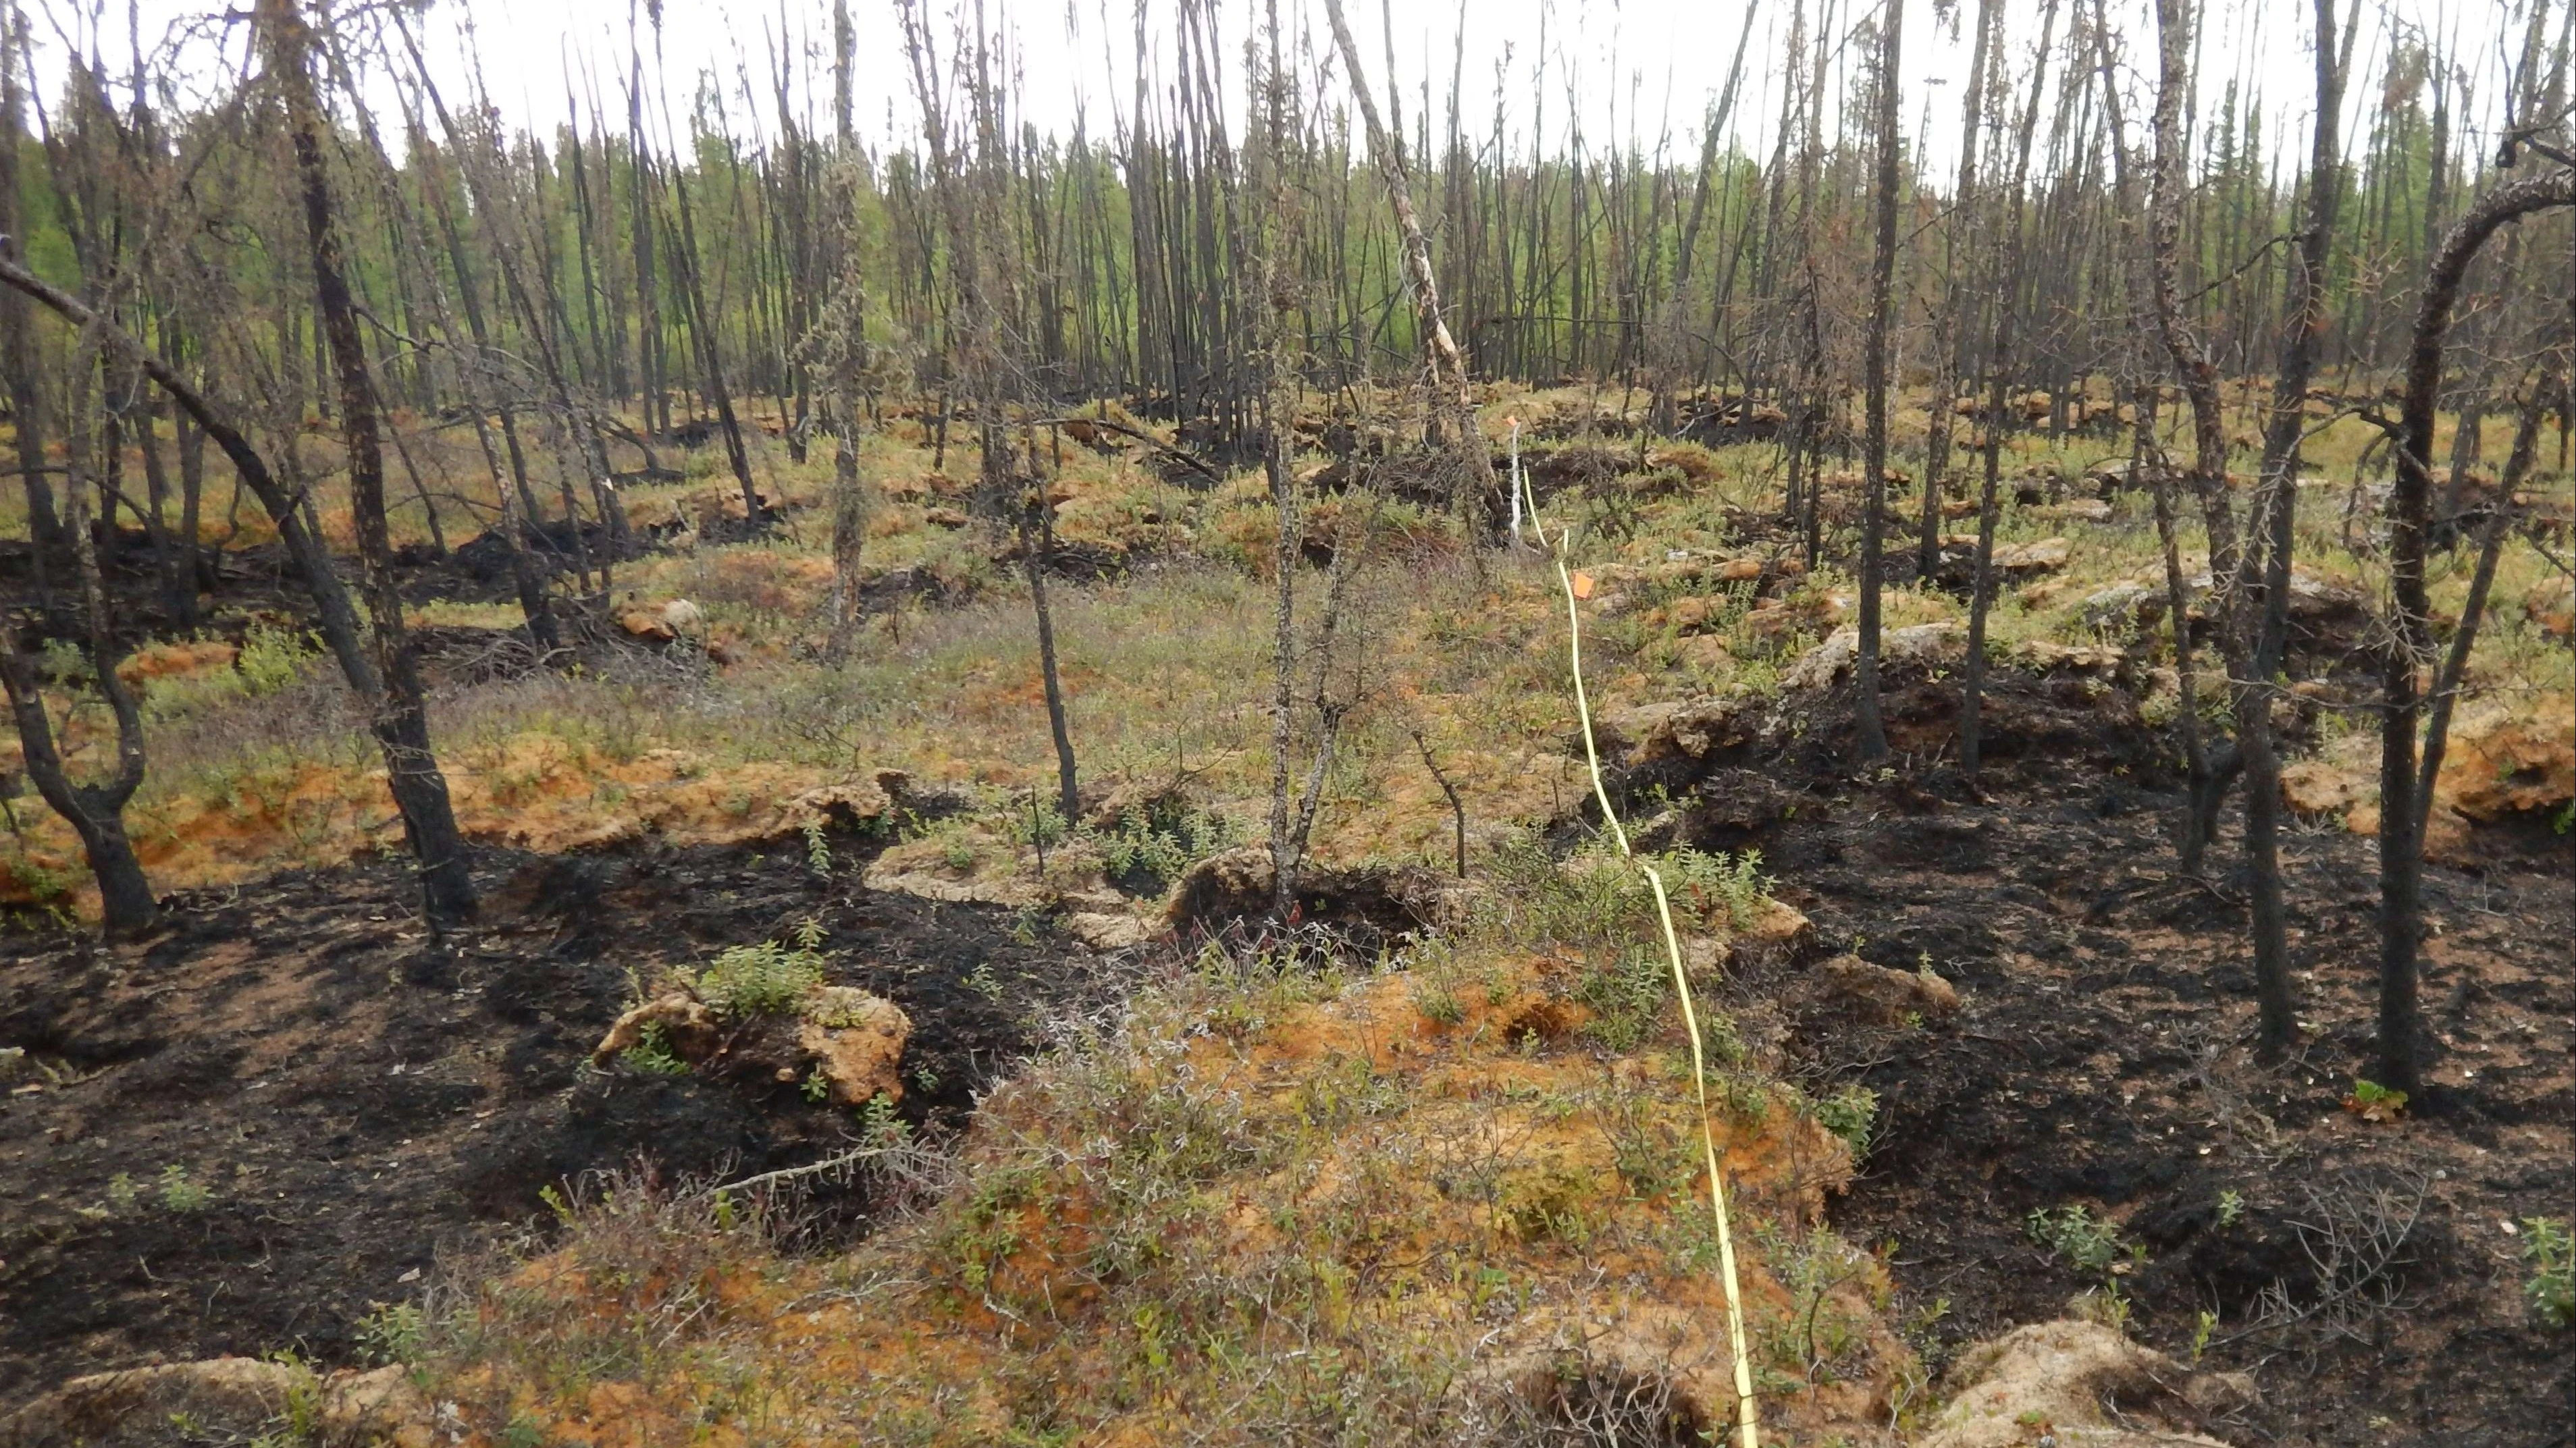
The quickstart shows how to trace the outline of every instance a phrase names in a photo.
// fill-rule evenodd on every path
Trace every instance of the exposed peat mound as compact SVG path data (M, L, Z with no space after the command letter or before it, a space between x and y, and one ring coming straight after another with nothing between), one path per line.
M962 1124L978 1091L1043 1041L1047 1024L1093 1009L1124 989L1104 963L1037 916L866 890L857 883L861 843L841 838L842 868L829 880L809 870L805 853L709 847L553 857L494 851L479 861L486 906L476 927L436 942L417 925L407 869L383 864L283 875L251 887L173 896L164 927L146 940L107 948L60 932L0 938L0 1046L23 1049L0 1107L0 1400L22 1399L71 1374L147 1362L294 1347L326 1364L350 1360L370 1303L403 1300L442 1251L548 1219L540 1191L594 1170L643 1168L665 1180L740 1174L802 1164L848 1148L860 1130L853 1112L810 1101L794 1084L723 1082L585 1064L602 1033L657 967L694 966L728 946L789 938L807 918L820 925L827 980L894 999L915 1024L904 1062L904 1116L934 1132ZM862 1190L820 1186L805 1206L818 1241L845 1240L868 1216Z

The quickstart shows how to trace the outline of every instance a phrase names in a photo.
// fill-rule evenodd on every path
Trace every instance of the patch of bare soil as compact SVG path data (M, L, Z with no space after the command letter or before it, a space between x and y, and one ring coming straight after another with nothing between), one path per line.
M1110 967L1037 916L869 891L856 883L866 850L844 837L833 878L815 875L803 855L707 848L550 857L494 851L478 863L487 906L477 927L439 942L418 926L406 869L390 864L285 875L250 888L180 895L151 939L110 948L58 932L0 937L0 1045L26 1051L0 1102L0 1402L22 1400L71 1375L119 1366L293 1347L327 1365L353 1360L370 1305L413 1295L439 1253L546 1222L540 1191L591 1171L644 1168L665 1178L729 1176L806 1163L848 1148L860 1130L852 1112L808 1101L795 1085L748 1087L584 1063L610 1022L654 966L696 964L727 946L789 937L808 916L822 924L829 980L891 997L912 1017L902 1114L932 1132L961 1124L977 1092L1041 1042L1037 1022L1082 1014L1121 989ZM868 1218L863 1189L821 1183L807 1204L818 1241L843 1240Z
M2183 805L2170 745L2140 724L2132 695L2097 679L2007 673L1990 685L1988 795L1980 800L1937 761L1957 711L1956 683L1892 677L1888 721L1905 769L1865 782L1850 778L1847 699L1810 697L1701 738L1704 754L1638 770L1671 791L1676 835L1707 847L1755 848L1817 929L1800 958L1742 974L1732 985L1750 1028L1766 1020L1814 1088L1859 1081L1878 1093L1882 1112L1861 1179L1836 1207L1837 1226L1854 1241L1894 1244L1894 1273L1918 1312L1947 1304L1933 1331L1947 1349L2066 1312L2069 1298L2116 1282L2138 1336L2186 1361L2208 1311L2205 1365L2252 1372L2260 1404L2215 1428L2235 1443L2565 1445L2576 1432L2576 1351L2526 1310L2520 1220L2576 1202L2575 978L2567 971L2568 927L2576 915L2576 851L2542 826L2481 828L2475 870L2428 866L2425 984L2434 1086L2400 1120L2365 1122L2343 1104L2373 1059L2377 900L2374 843L2333 826L2294 831L2284 848L2304 1040L2283 1064L2258 1063L2241 881L2205 886L2175 879L2171 835ZM1917 1025L1884 1022L1837 999L1818 964L1847 951L1897 971L1931 966L1965 997L1955 1015ZM2117 1224L2116 1270L2081 1269L2034 1238L2029 1216L2071 1205ZM2238 858L2232 829L2210 856L2221 867Z

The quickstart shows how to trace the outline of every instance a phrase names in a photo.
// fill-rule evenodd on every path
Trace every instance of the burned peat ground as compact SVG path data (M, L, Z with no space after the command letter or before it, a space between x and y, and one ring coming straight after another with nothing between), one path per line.
M2364 1121L2343 1104L2374 1058L2376 849L2338 824L2299 829L2284 842L2303 1039L2285 1062L2259 1064L2240 887L2177 880L2171 839L2183 798L2125 692L2014 673L1993 681L1984 797L1938 768L1867 782L1849 776L1848 699L1816 700L1688 783L1664 783L1676 834L1704 847L1753 848L1815 927L1798 960L1731 986L1750 1039L1768 1022L1795 1074L1820 1087L1856 1081L1877 1092L1881 1111L1860 1178L1832 1212L1846 1238L1886 1249L1908 1315L1934 1359L2019 1324L2064 1315L2079 1293L2124 1303L2129 1331L2187 1361L2204 1331L2206 1365L2253 1373L2256 1404L2212 1431L2231 1442L2567 1444L2576 1361L2525 1305L2522 1218L2561 1212L2576 1189L2575 982L2565 968L2576 876L2569 839L2538 823L2478 831L2479 869L2429 866L2426 990L2433 1090L2398 1121ZM1797 976L1845 950L1893 970L1933 969L1959 988L1961 1010L1941 1023L1872 1020L1803 989ZM1947 732L1958 689L1916 673L1890 680L1892 734ZM2104 1223L2107 1262L2085 1269L2038 1239L2031 1214L2073 1207ZM2221 870L2235 858L2232 829L2210 855Z
M1856 782L1844 766L1842 698L1813 694L1777 700L1734 747L1628 778L1632 803L1652 787L1673 840L1763 854L1779 894L1814 922L1795 951L1750 958L1728 987L1747 1040L1770 1043L1815 1093L1856 1081L1879 1094L1879 1122L1860 1179L1832 1210L1847 1239L1882 1249L1930 1356L2116 1293L2134 1333L2187 1359L2205 1324L2207 1364L2254 1374L2255 1404L2213 1429L2235 1442L2534 1444L2566 1442L2567 1354L2524 1310L2518 1220L2559 1208L2576 1184L2568 1035L2576 994L2560 959L2576 886L2566 839L2545 829L2479 831L2479 869L2433 868L2428 981L2439 1087L2399 1121L2366 1122L2343 1108L2372 1039L2373 846L2337 827L2298 831L2286 850L2307 1032L2287 1063L2257 1063L2238 898L2171 877L2169 834L2180 797L2124 690L2013 672L1995 680L1983 797L1939 766ZM651 848L579 856L487 855L485 922L439 946L418 934L400 869L378 864L280 877L262 891L186 894L157 936L124 948L22 935L0 960L0 1033L58 1076L0 1113L8 1239L0 1247L0 1393L21 1399L70 1374L119 1364L292 1347L325 1364L358 1360L371 1304L407 1300L449 1254L547 1226L540 1188L619 1168L701 1179L809 1162L851 1144L854 1121L797 1093L584 1064L641 971L821 923L834 980L888 994L915 1018L905 1115L960 1126L975 1094L1060 1022L1114 1003L1129 973L1055 933L1044 916L863 890L851 868L820 879L799 850ZM1822 961L1847 951L1893 969L1933 968L1961 990L1961 1011L1938 1022L1875 1019L1817 986ZM1946 731L1956 688L1900 673L1889 698L1898 739ZM2108 1264L2079 1265L2035 1236L2030 1215L2074 1208L2107 1225ZM804 1201L816 1246L865 1229L865 1195L831 1185Z
M551 858L494 851L478 861L488 903L477 927L435 943L420 930L404 866L370 865L285 875L248 890L182 893L153 936L116 947L53 931L0 943L0 1043L25 1048L34 1064L0 1114L0 1399L21 1400L72 1374L137 1363L291 1349L327 1365L357 1360L371 1305L416 1297L438 1260L548 1223L542 1188L599 1189L598 1172L645 1171L665 1182L722 1178L808 1163L849 1148L859 1131L852 1113L808 1102L793 1084L761 1088L587 1065L589 1052L645 974L820 923L831 979L891 997L914 1019L902 1115L935 1132L955 1128L992 1076L1039 1044L1032 1022L1076 1018L1119 991L1103 960L1012 911L865 890L851 867L818 877L801 847L783 853L701 847ZM866 1193L838 1186L816 1194L805 1219L818 1245L862 1229ZM844 866L863 851L839 839Z

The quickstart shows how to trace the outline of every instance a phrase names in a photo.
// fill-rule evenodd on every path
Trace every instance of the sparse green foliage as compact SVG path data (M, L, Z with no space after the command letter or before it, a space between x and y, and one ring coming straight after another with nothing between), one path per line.
M209 1186L194 1178L182 1164L171 1163L164 1166L158 1178L157 1196L162 1207L174 1213L194 1212L206 1206L211 1194Z
M2117 1223L2096 1216L2080 1203L2057 1208L2033 1210L2026 1219L2026 1229L2031 1237L2087 1274L2107 1274L2121 1256L2122 1246Z
M1229 818L1217 812L1196 810L1174 799L1149 810L1130 806L1111 829L1090 834L1101 851L1104 872L1110 880L1139 894L1154 894L1182 876L1192 864L1231 845L1237 834Z
M728 948L694 978L694 988L707 1005L721 1014L736 1016L790 1013L825 980L822 959L809 943L789 947L772 942Z
M1659 950L1642 943L1618 954L1608 967L1585 972L1572 995L1593 1013L1585 1028L1586 1034L1605 1049L1622 1053L1632 1051L1651 1035L1671 998L1669 967Z
M688 1073L689 1065L671 1049L666 1030L660 1022L650 1022L642 1027L638 1044L621 1053L619 1060L624 1064L647 1075L680 1076Z
M417 1360L421 1352L427 1324L423 1309L418 1303L377 1304L359 1324L357 1334L361 1350L367 1358L380 1364L408 1364Z
M2576 1243L2571 1243L2571 1233L2566 1220L2543 1216L2523 1218L2524 1237L2523 1256L2533 1272L2523 1287L2532 1311L2548 1324L2562 1330L2576 1328Z
M1677 903L1687 900L1699 917L1714 927L1742 929L1758 919L1767 897L1759 850L1747 850L1730 857L1725 852L1707 853L1684 847L1655 858Z
M255 623L246 633L234 664L245 694L256 697L277 692L293 682L319 651L311 635L301 630L274 627Z
M1426 1019L1442 1025L1456 1024L1464 1018L1465 1006L1453 988L1447 982L1418 977L1415 985L1413 999L1416 1007Z
M2394 1120L2405 1113L2409 1099L2407 1091L2386 1087L2364 1078L2356 1078L2353 1091L2347 1096L2344 1105L2347 1110L2366 1121L2382 1122Z
M900 1145L910 1139L911 1127L896 1114L896 1105L892 1099L881 1093L869 1099L861 1111L861 1128L863 1140L870 1146L885 1147Z
M1062 843L1071 832L1065 819L1055 803L1033 796L1014 810L1011 817L1013 838L1021 845L1052 850Z
M1856 1160L1866 1154L1872 1141L1879 1103L1877 1093L1857 1083L1852 1083L1815 1102L1813 1108L1817 1123L1849 1145Z
M175 1213L188 1213L200 1210L208 1204L211 1194L210 1187L192 1176L183 1164L165 1164L154 1180L150 1200L164 1210ZM106 1190L110 1204L119 1212L131 1213L140 1210L145 1200L144 1188L129 1173L119 1172L111 1178Z

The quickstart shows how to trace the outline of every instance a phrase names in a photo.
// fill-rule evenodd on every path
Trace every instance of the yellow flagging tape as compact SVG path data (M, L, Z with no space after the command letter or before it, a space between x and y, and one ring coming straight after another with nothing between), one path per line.
M1637 859L1605 788L1582 672L1578 593L1565 559L1572 531L1567 527L1559 529L1551 549L1568 612L1570 668L1590 775L1597 800L1622 857L1636 861L1652 887L1677 993L1689 1035L1710 1201L1717 1234L1737 1398L1739 1448L1759 1448L1758 1416L1743 1318L1740 1287L1719 1156L1715 1148L1704 1050L1691 989L1661 876L1652 864ZM1528 518L1542 543L1548 540L1534 498L1523 478Z

